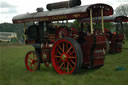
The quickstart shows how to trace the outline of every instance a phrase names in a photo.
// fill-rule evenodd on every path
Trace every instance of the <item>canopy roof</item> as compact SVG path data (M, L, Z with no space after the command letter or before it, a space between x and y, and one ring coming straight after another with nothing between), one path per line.
M82 6L80 6L69 8L55 9L55 10L40 12L30 13L18 15L13 17L12 21L14 22L12 23L24 23L28 22L41 21L51 21L62 20L77 19L84 18L88 18L90 17L90 13L89 15L90 11L88 10L92 9L92 15L93 17L100 16L100 13L99 13L101 10L102 8L104 11L104 16L108 16L113 14L113 8L110 6L106 4L100 3L96 4L94 4Z
M113 15L109 16L105 16L104 18L104 22L128 22L128 17L126 16L122 16ZM90 22L90 18L86 18L82 19L77 20L80 22ZM93 17L93 22L101 22L101 17L95 17L94 19Z
M128 22L128 17L126 16L117 16L116 18L115 16L115 20L116 22L120 21L124 22Z

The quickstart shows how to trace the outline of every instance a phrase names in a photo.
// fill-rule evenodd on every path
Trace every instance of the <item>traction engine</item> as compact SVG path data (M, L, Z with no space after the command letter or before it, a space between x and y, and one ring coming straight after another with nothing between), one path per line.
M49 64L52 63L52 65L56 72L60 74L70 74L77 73L82 67L85 68L94 68L98 67L99 68L104 65L104 60L105 56L104 47L106 44L106 38L104 34L103 27L104 29L103 16L113 15L113 11L112 7L106 4L96 4L81 6L77 6L81 3L76 3L72 8L72 6L67 8L67 7L62 8L62 6L60 6L61 9L51 9L50 7L54 6L55 5L58 7L56 4L52 5L50 3L48 7L50 11L43 12L42 13L40 9L37 13L18 15L13 18L13 23L19 23L36 22L36 23L28 27L25 31L26 38L25 43L31 45L35 48L35 51L30 51L26 54L25 59L25 63L27 70L31 71L32 72L38 70L39 70L41 63L45 63L45 66L49 67ZM70 27L68 25L60 26L57 25L61 25L57 23L57 22L66 20L66 24L68 24L68 20L84 18L86 17L90 17L90 23L89 32L84 32L82 23L80 28L72 27L74 26ZM97 16L101 16L102 18L102 30L103 31L97 32L93 29L93 25L92 18ZM79 0L73 0L76 1L81 1Z

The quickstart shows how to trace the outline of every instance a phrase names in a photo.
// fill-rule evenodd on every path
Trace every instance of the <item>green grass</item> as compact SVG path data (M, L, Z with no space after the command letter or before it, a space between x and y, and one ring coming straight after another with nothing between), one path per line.
M114 54L110 54L106 56L105 60L105 64L102 68L94 70L91 70L81 69L79 73L75 75L60 75L55 72L52 66L48 67L45 67L42 63L40 71L34 72L30 72L26 70L24 63L24 57L27 52L34 49L30 46L18 45L11 45L5 46L7 45L1 45L0 48L0 85L127 85L128 83L128 49L123 49L123 51L122 53ZM116 71L115 69L120 66L122 67L126 67L126 70L124 71ZM128 48L128 43L127 41L124 45L125 48Z

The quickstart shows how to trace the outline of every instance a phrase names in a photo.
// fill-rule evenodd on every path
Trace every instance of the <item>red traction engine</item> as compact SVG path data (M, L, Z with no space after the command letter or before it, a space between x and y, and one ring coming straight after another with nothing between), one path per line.
M37 23L30 26L27 28L25 33L27 37L26 42L26 44L31 44L35 49L35 51L30 51L26 54L25 59L25 65L27 69L28 70L32 72L37 70L40 68L40 64L43 63L48 67L51 62L53 64L52 65L56 72L60 74L70 74L75 73L79 71L81 67L90 68L100 67L104 65L104 57L105 59L104 47L106 43L106 38L103 33L98 34L94 33L93 28L92 21L92 17L99 16L101 15L102 17L105 16L112 15L113 11L112 7L106 4L94 4L90 5L80 6L69 8L59 9L47 11L28 14L19 15L14 17L13 19L13 23L22 23L33 22L37 22ZM68 20L75 19L84 18L86 17L90 17L91 21L90 34L86 33L82 30L82 23L81 25L81 29L79 32L75 27L61 26L52 26L57 24L58 23L53 23L51 22L58 21ZM103 25L103 21L102 19L102 23ZM100 14L100 15L97 14L101 13Z
M128 17L124 16L113 16L115 15L112 16L107 18L106 16L106 22L115 22L115 24L116 28L115 26L116 31L112 33L107 29L105 29L106 32L105 33L108 40L108 46L107 44L108 47L106 48L109 48L109 52L112 53L117 53L122 52L122 47L124 40L124 27L123 22L128 22Z
M124 16L120 16L113 15L109 16L105 16L104 18L104 22L107 23L107 22L112 23L110 22L114 23L115 32L112 33L109 29L105 28L104 29L104 33L107 39L105 49L106 54L109 53L117 53L122 52L122 47L124 39L124 27L123 23L126 22L128 22L128 17ZM86 19L79 19L78 21L82 23L89 23L90 21L90 19L88 18L84 18ZM101 17L95 17L94 19L93 17L93 22L95 22L96 23L101 21Z

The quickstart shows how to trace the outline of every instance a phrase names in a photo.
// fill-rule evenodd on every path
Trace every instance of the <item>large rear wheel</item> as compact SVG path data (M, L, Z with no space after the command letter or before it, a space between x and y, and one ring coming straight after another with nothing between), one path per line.
M57 72L60 74L69 74L76 73L80 68L82 64L82 61L83 57L82 52L80 46L77 42L77 41L72 38L68 38L68 37L66 38L62 38L56 41L54 45L53 46L51 56L52 64L54 68L56 71Z
M40 67L40 59L37 55L35 51L30 51L26 54L25 59L25 65L27 70L31 72L33 72L39 69Z

